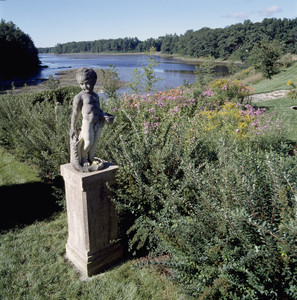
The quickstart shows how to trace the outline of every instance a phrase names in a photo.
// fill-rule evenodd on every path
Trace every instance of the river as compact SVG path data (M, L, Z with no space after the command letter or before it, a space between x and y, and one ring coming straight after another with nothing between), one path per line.
M43 79L47 78L51 75L56 76L59 71L71 69L76 69L82 67L87 67L97 69L109 68L110 65L115 65L121 81L128 82L132 79L132 72L135 67L140 67L148 63L146 55L118 55L82 54L59 55L49 54L40 54L39 58L42 64L48 66L48 67L41 70L36 79ZM179 86L186 82L191 83L195 82L195 75L194 73L198 64L186 63L170 57L169 58L165 57L155 56L155 60L159 63L154 70L156 74L161 80L157 84L157 90L159 91ZM226 66L218 65L216 69L218 76L226 74L228 70Z

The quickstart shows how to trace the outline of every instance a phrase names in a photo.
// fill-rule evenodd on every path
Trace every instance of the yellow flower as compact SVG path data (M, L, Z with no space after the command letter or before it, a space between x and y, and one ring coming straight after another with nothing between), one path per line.
M288 87L289 86L293 84L292 80L289 80L287 83Z

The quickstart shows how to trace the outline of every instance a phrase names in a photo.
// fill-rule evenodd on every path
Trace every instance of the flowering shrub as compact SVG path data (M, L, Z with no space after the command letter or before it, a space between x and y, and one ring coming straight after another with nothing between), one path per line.
M220 103L224 103L226 100L243 103L243 102L248 100L248 96L252 91L249 87L244 85L241 81L235 80L232 81L231 79L222 78L220 79L214 80L214 81L210 83L210 88L212 91L211 95L206 95L209 96L215 96L218 100Z
M222 106L220 110L207 110L199 112L196 116L196 120L194 122L198 123L199 130L199 135L203 134L214 137L224 136L227 137L232 137L239 141L242 141L247 139L251 141L259 139L260 136L275 135L280 135L280 131L283 127L281 121L273 120L272 116L265 113L267 109L259 108L257 109L247 103L243 108L240 104L235 104L231 102L227 102Z
M215 91L211 88L207 88L205 92L203 94L204 96L211 97L215 95L214 92Z
M190 96L190 92L187 90L183 90L179 87L168 91L145 95L135 94L130 95L126 93L122 99L121 110L125 110L134 118L140 121L143 127L145 133L149 133L151 131L155 131L159 128L161 124L167 124L170 122L177 122L181 116L190 116L195 109L196 100Z

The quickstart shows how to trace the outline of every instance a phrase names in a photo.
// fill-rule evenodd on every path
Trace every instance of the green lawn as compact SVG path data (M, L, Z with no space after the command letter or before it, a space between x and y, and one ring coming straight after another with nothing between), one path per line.
M297 62L295 62L289 67L280 71L281 72L273 76L271 80L268 80L264 79L257 83L250 86L255 89L255 93L259 93L270 92L276 90L284 89L288 89L291 87L287 86L287 81L291 80L295 81L297 77Z
M30 166L24 163L22 163L15 159L14 156L9 153L4 149L0 147L0 185L8 185L21 184L31 182L40 182L40 177L39 179L37 170Z
M257 106L261 107L265 107L268 111L270 113L275 113L275 114L278 119L282 120L286 131L286 136L289 142L296 143L297 143L297 110L294 110L290 108L293 106L297 106L297 99L281 98L279 99L268 100L256 103Z
M134 261L129 261L103 274L94 276L89 281L81 281L79 276L64 258L67 235L66 213L60 213L49 219L33 224L22 229L6 232L0 236L0 299L98 299L125 299L129 300L136 299L190 299L181 293L180 289L163 276L152 269L138 267Z

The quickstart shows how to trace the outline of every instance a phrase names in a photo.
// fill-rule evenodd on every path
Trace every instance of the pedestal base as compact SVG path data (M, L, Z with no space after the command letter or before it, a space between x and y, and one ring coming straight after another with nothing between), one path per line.
M102 271L106 269L114 264L119 261L122 256L122 248L120 242L117 242L108 247L104 249L98 250L98 252L86 258L81 256L76 252L75 248L71 246L68 242L66 245L66 259L73 263L74 266L84 275L89 277Z
M122 257L122 250L120 242L117 239L117 228L118 218L113 203L109 200L110 192L105 184L112 185L118 166L111 166L99 171L88 173L83 173L75 170L71 164L61 165L61 173L65 181L68 227L68 238L66 246L66 258L70 260L84 276L91 276L109 267Z

